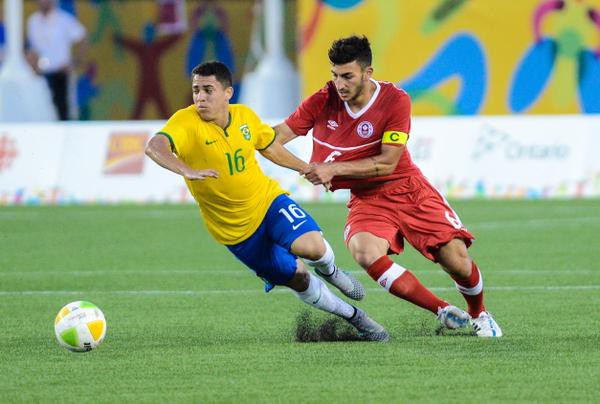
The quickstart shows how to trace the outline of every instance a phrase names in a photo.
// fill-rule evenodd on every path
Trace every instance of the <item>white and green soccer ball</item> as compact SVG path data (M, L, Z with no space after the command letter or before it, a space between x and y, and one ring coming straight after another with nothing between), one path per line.
M64 306L59 312L55 320L55 334L58 341L61 346L71 351L80 352L90 351L100 345L105 337L107 326L105 318L101 310L95 305L86 301L75 301Z

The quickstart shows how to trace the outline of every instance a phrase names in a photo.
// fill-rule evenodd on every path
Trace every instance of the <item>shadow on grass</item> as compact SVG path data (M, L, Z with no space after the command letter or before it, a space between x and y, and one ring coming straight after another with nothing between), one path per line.
M471 337L476 336L476 332L469 328L465 329L452 330L445 327L440 324L435 330L435 335L439 336L458 337Z
M324 319L314 318L309 310L304 310L297 316L296 321L295 338L296 342L324 342L347 341L363 341L353 327L343 320L337 317Z

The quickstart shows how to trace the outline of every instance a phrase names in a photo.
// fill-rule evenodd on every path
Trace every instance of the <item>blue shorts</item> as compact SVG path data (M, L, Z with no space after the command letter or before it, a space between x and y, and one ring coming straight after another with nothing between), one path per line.
M291 245L300 236L311 231L320 231L319 227L312 217L307 213L290 198L284 194L279 196L272 202L261 224L251 237L240 244L226 246L236 257L265 281L265 292L269 291L276 285L285 285L290 282L297 269L296 256L290 252Z

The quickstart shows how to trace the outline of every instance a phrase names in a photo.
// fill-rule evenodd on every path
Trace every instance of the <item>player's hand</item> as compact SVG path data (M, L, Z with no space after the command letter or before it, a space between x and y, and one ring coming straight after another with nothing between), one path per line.
M219 176L217 171L212 169L200 170L196 170L190 169L183 173L184 178L194 181L197 180L203 180L206 178L218 178Z
M312 163L307 171L304 176L309 181L314 185L318 185L330 183L334 176L334 172L333 168L331 164L318 164Z
M308 172L309 173L312 168L312 166L315 164L313 163L310 164L305 167L305 168L300 170L299 173L301 176L305 176Z

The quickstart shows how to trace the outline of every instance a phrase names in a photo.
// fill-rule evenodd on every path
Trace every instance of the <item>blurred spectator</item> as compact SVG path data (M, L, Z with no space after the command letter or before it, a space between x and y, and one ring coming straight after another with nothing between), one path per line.
M48 83L58 115L61 120L68 120L70 116L69 93L70 75L82 60L87 47L85 28L74 16L56 7L56 0L37 0L39 9L28 18L27 25L27 36L29 43L28 59L35 71L45 77ZM74 56L70 53L73 45L76 47Z

